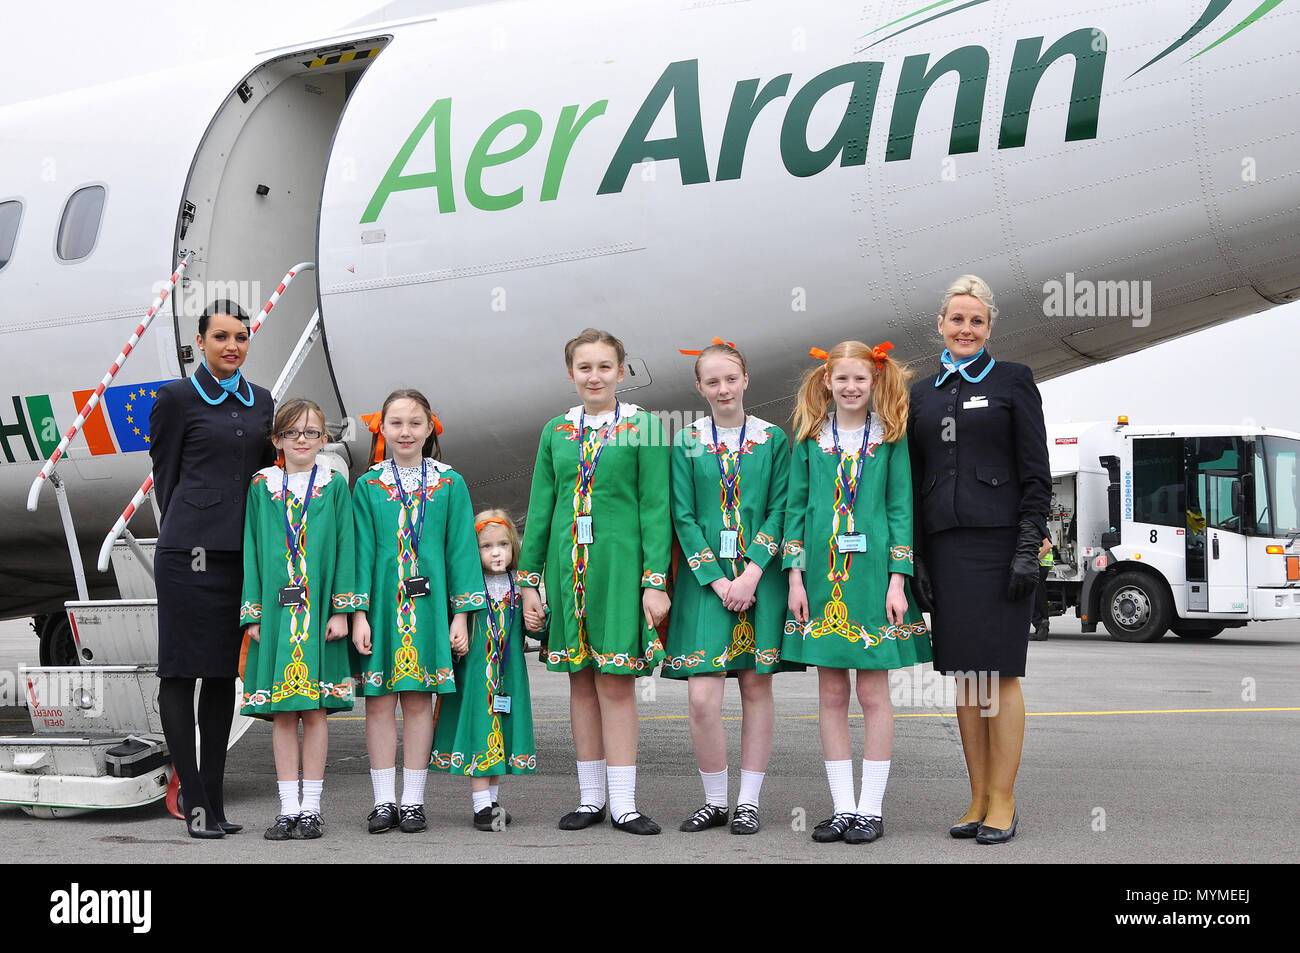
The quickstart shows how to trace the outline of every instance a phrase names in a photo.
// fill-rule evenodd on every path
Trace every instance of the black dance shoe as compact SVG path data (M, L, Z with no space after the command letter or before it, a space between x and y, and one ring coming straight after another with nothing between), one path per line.
M744 835L757 833L761 829L757 809L752 804L739 804L736 809L730 828L732 834Z
M1015 835L1018 821L1018 812L1013 812L1013 819L1009 828L1004 830L981 825L976 836L977 844L1000 844L1008 842Z
M508 811L504 811L504 820L506 825L512 824L512 816ZM499 802L494 801L491 806L493 810L498 810L502 808Z
M606 815L606 808L602 806L597 808L593 805L580 805L579 809L569 812L561 818L558 825L560 830L573 831L585 829L603 821ZM581 808L591 808L591 810L585 810Z
M305 811L299 815L294 836L298 839L316 839L321 837L323 833L322 817L317 812Z
M858 814L852 827L844 832L843 841L850 844L870 843L883 836L883 820L879 817Z
M823 821L815 826L812 835L813 840L820 843L834 842L843 840L846 832L854 825L857 815L853 813L836 813L833 817Z
M399 817L396 804L392 802L386 802L375 807L367 818L369 834L381 834L397 827L399 822Z
M647 816L638 812L634 812L622 815L612 821L614 827L619 830L638 835L656 835L662 832L659 824Z
M292 838L299 819L296 815L278 815L272 825L264 833L264 839L272 841L285 841Z
M402 805L400 812L400 818L399 827L403 833L414 833L426 831L427 823L423 804L416 805Z
M706 829L726 825L728 818L728 809L707 803L679 825L679 830L683 832L698 832Z

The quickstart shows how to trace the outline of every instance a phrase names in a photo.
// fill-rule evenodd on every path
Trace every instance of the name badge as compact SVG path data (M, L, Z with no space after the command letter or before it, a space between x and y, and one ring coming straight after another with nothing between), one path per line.
M986 408L988 405L988 400L986 396L974 396L962 403L963 409L975 409Z
M304 587L291 585L282 587L278 590L278 602L280 607L304 607L306 604L306 595Z
M421 576L412 576L403 581L404 594L409 598L413 598L427 596L430 594L430 585L427 577Z
M509 715L511 711L511 700L509 696L503 695L494 695L492 699L492 713L499 714Z
M723 529L720 534L719 556L722 558L729 558L734 559L739 557L738 546L738 531Z
M845 553L865 553L867 550L866 538L864 534L860 533L848 533L836 535L836 547L838 552Z
M576 517L575 521L576 541L579 544L590 544L594 542L592 519L591 515L581 515Z

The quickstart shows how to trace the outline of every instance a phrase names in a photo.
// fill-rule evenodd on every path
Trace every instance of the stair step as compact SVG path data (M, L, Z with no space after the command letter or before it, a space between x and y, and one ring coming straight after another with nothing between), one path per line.
M0 770L0 803L18 804L28 813L41 818L66 817L94 809L118 809L136 807L160 800L165 796L172 769L162 766L135 777L116 777L109 775L47 774ZM13 739L0 739L0 752L4 751L4 744ZM107 750L113 742L95 742L96 747L103 744Z
M158 627L156 598L140 599L69 601L65 604L78 654L84 663L99 665L156 665L158 660Z
M27 694L28 711L35 734L42 737L57 736L86 738L114 736L119 739L128 734L163 735L158 702L159 681L156 676L156 666L123 666L20 667L19 676Z
M120 539L115 542L110 554L111 564L123 599L153 599L156 595L156 586L153 578L141 563L125 539ZM136 539L137 543L151 562L155 557L156 539Z
M133 777L164 766L167 760L166 742L160 737L119 736L115 737L95 738L33 737L0 737L0 771L39 775L64 775L72 777ZM132 749L124 753L110 753L123 748ZM141 771L135 767L148 764Z

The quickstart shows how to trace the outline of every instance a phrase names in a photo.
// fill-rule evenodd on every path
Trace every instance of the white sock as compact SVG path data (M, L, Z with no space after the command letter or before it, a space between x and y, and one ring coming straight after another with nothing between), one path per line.
M890 768L891 761L871 761L863 758L863 776L860 801L858 807L858 813L867 816L882 817L882 805Z
M851 814L856 813L856 807L854 795L852 760L843 761L825 761L825 768L833 800L833 810L835 814L847 813Z
M490 791L473 791L472 794L474 814L482 810L491 808L493 801Z
M704 787L707 805L726 808L728 804L728 770L725 766L721 771L711 773L700 771L700 775Z
M491 783L488 790L492 804L499 802L499 783Z
M428 776L427 768L415 769L403 768L403 791L401 801L402 806L412 806L423 805L425 784Z
M766 772L749 771L742 768L740 790L736 804L748 804L758 808L760 790Z
M288 782L277 781L280 804L280 814L286 816L296 816L300 811L298 788L298 780Z
M580 805L591 806L598 810L606 805L607 762L602 759L597 761L576 761L578 771L580 790Z
M370 773L374 792L374 806L377 807L382 804L396 802L395 788L396 770L394 766L386 769L371 769Z
M609 766L607 770L608 778L610 812L613 820L620 820L629 815L635 816L639 813L636 808L635 799L636 765L628 766Z
M301 808L302 812L310 812L319 816L321 812L321 802L323 787L323 779L317 780L309 780L304 778L302 782L302 801Z

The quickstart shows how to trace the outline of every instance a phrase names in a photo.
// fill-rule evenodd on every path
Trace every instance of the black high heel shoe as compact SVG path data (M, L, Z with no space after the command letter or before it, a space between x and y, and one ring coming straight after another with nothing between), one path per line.
M195 827L192 819L185 810L183 797L178 791L177 798L177 807L185 820L190 836L200 839L215 839L242 831L243 826L219 819L212 827L203 826Z

